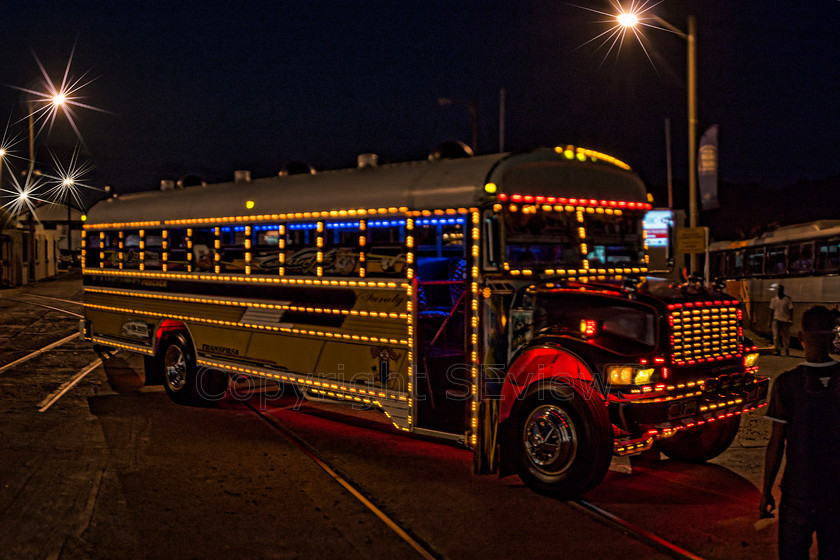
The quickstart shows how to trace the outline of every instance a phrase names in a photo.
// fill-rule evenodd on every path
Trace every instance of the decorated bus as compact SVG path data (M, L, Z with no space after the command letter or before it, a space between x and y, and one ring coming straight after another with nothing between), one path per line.
M90 210L85 227L84 259L85 337L96 345L144 354L148 379L158 378L173 401L184 403L221 398L229 376L252 376L296 388L309 399L365 406L380 411L396 430L457 441L473 450L475 471L518 475L534 490L561 497L579 496L602 480L613 456L639 453L655 446L674 458L699 462L720 454L733 441L742 414L764 404L768 380L757 375L756 350L740 329L741 307L736 299L700 284L675 285L649 278L642 221L651 204L643 182L625 163L605 154L571 145L525 152L380 165L120 196L101 202Z

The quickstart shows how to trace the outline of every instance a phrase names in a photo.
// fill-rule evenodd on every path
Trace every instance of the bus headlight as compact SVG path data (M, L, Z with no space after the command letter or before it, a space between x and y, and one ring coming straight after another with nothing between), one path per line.
M749 353L744 356L744 363L745 367L749 368L755 366L759 357L759 353L753 352L754 353Z
M624 385L642 385L650 382L654 372L654 368L645 367L641 365L633 364L635 365L612 365L606 367L606 373L611 384Z

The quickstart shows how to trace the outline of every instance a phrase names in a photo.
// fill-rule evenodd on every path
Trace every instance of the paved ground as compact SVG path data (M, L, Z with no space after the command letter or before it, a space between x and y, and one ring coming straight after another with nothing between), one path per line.
M299 450L238 400L230 397L215 408L181 407L170 402L159 387L142 387L142 359L121 354L94 371L45 413L37 412L45 397L97 357L84 342L75 340L59 350L0 374L0 558L371 558L416 556L413 550ZM588 557L657 558L662 554L562 502L546 499L526 489L518 479L472 476L468 451L404 436L364 424L341 422L328 407L292 410L296 400L288 395L265 405L265 409L313 446L389 515L442 558ZM589 501L706 558L767 558L775 556L775 522L758 520L758 492L769 425L759 414L745 415L735 445L708 465L688 465L647 456L617 463L603 483L586 497ZM30 293L69 299L81 296L78 274L23 289L0 291L0 365L75 330L77 318L48 309L20 303ZM760 358L761 372L773 376L798 363L798 359L765 355Z

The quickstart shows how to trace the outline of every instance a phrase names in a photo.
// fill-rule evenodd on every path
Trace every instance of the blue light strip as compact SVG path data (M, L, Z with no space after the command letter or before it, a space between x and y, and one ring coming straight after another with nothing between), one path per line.
M415 225L421 226L426 225L465 225L465 218L431 218L429 219L420 219L415 221Z
M292 230L308 230L317 228L317 223L291 223L287 225L287 229Z
M427 218L415 220L415 225L419 226L438 225L464 225L466 220L462 217L451 217L449 218ZM394 219L392 220L373 220L367 222L367 227L372 228L383 228L399 226L407 226L406 219ZM351 221L349 222L326 222L325 227L329 229L360 229L360 221ZM317 223L289 223L285 226L290 230L308 230L317 228ZM258 225L252 226L252 231L272 231L279 230L280 225L275 224L273 225ZM244 232L247 226L227 226L221 228L221 231L227 233L232 231L237 232Z
M360 229L360 221L355 222L326 222L325 226L329 229Z
M406 224L406 219L400 220L383 220L367 221L367 227L370 228L382 227L405 226Z

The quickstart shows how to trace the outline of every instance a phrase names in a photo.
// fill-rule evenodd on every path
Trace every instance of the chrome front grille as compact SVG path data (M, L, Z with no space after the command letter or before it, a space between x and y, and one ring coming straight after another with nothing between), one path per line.
M680 365L728 359L739 356L743 353L741 320L742 315L736 301L714 301L712 302L695 302L669 305L670 344L672 349L672 360L675 365Z

